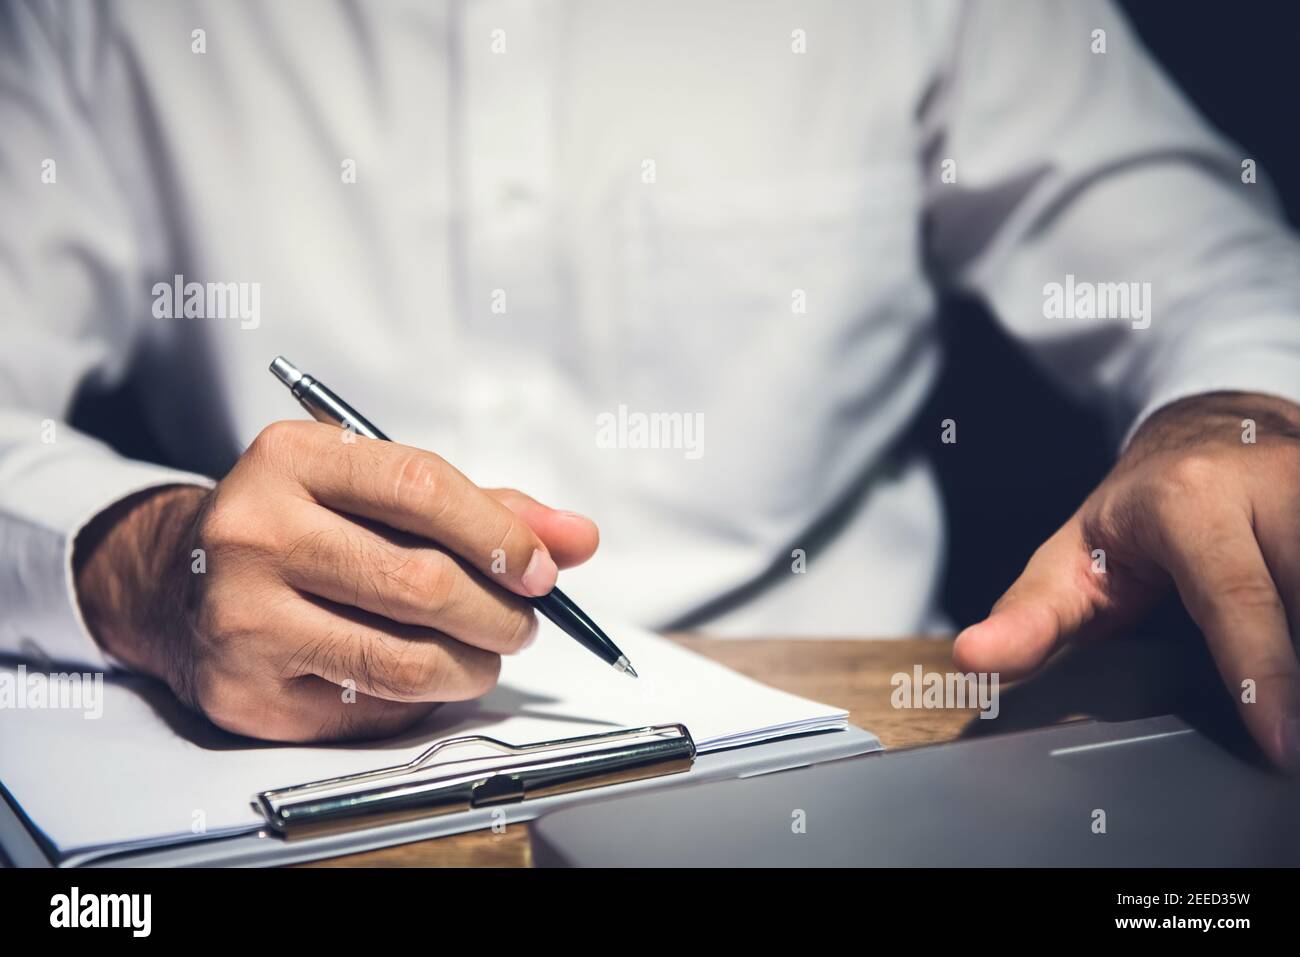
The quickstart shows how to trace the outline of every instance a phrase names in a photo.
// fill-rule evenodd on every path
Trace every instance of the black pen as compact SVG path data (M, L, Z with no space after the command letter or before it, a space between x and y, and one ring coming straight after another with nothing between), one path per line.
M339 426L372 439L390 441L386 435L321 382L299 370L282 356L278 356L271 364L270 371L287 386L298 401L316 420ZM557 587L544 596L528 598L532 605L563 631L617 670L634 677L638 676L627 657L587 614Z

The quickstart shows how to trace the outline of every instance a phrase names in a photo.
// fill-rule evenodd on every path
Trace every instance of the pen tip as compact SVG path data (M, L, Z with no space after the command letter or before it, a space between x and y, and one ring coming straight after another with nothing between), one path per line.
M635 678L640 677L625 655L621 657L613 664L616 669Z

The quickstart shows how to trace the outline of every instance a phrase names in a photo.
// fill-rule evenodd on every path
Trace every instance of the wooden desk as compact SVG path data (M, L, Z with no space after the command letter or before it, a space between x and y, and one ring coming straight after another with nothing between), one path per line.
M925 672L950 672L952 640L932 639L861 640L753 639L735 640L672 636L683 645L771 686L849 710L851 723L874 732L889 749L948 741L960 736L1021 730L1085 716L1119 721L1172 712L1237 748L1248 748L1203 643L1176 636L1169 639L1127 639L1069 649L1034 679L1000 689L998 720L980 721L973 710L895 709L891 704L891 677L920 665ZM511 825L501 834L482 831L424 841L317 862L306 866L445 867L531 865L527 826Z

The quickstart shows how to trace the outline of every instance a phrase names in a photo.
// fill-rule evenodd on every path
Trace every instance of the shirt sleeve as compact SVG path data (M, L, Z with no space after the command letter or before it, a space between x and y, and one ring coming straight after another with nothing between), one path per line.
M93 5L73 5L58 15L50 7L13 3L0 6L0 192L0 374L0 651L104 668L106 659L84 626L73 587L70 558L77 533L94 515L130 494L152 487L177 483L212 484L206 477L126 460L63 422L79 389L86 385L107 386L121 380L129 361L139 316L148 316L147 294L133 236L137 224L123 201L112 169L80 104L70 52L92 27Z
M928 176L927 251L942 282L984 300L1004 326L1071 392L1104 407L1119 431L1129 434L1156 409L1182 397L1219 389L1261 392L1300 402L1300 247L1279 214L1269 186L1249 154L1216 133L1201 119L1154 62L1120 12L1104 0L1002 0L963 6L949 59L922 113ZM939 175L945 160L956 177Z

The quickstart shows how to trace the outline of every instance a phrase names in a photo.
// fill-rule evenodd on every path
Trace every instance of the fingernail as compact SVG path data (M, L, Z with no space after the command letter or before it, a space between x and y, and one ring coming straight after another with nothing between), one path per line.
M555 563L548 554L540 549L535 549L523 574L521 582L526 592L530 595L539 597L551 591L558 576L558 569Z
M585 525L589 528L595 528L595 522L579 512L556 511L555 514L566 521L572 521L573 524L580 525Z

